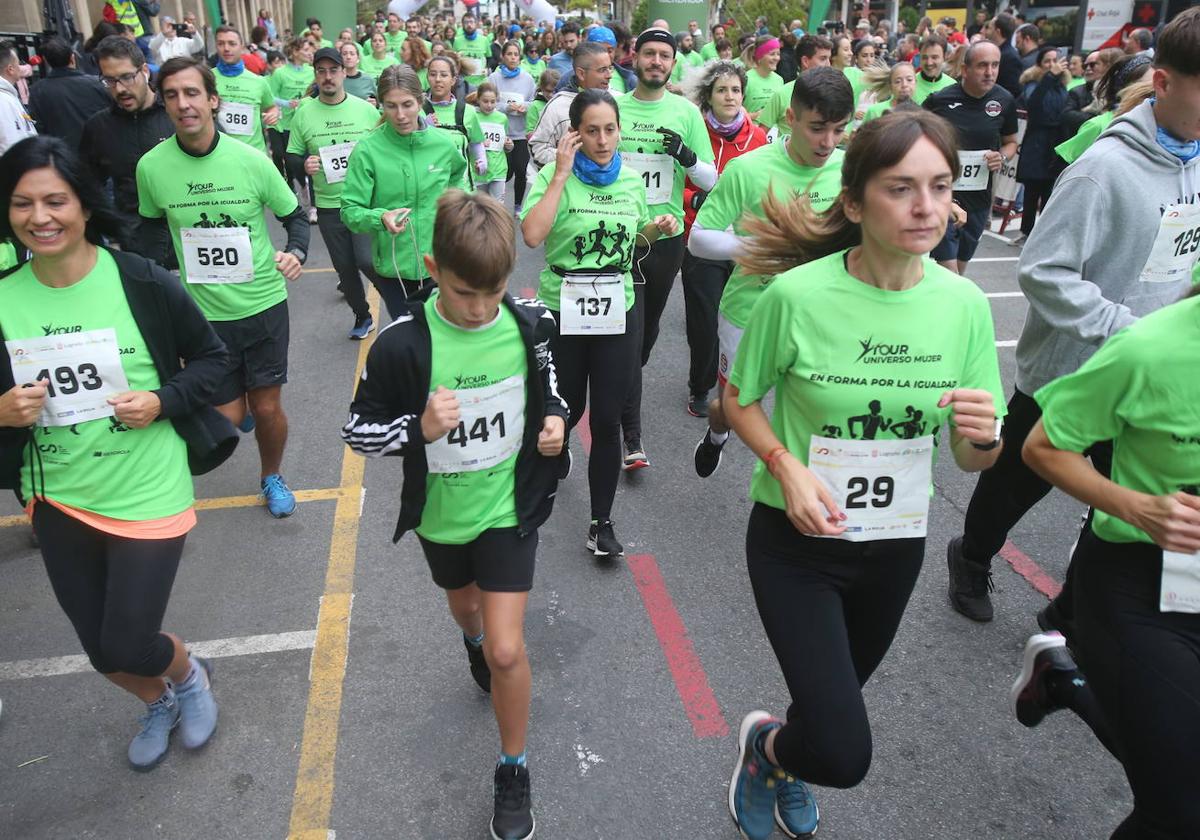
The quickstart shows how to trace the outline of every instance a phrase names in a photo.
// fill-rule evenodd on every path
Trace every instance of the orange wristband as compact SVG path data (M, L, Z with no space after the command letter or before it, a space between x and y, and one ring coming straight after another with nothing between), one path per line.
M771 451L762 459L764 462L769 473L774 476L775 467L778 460L789 451L784 447L780 446Z

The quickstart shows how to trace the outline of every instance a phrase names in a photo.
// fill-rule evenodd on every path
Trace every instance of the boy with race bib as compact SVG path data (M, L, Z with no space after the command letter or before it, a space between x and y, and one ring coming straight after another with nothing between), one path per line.
M516 258L514 220L500 204L485 196L450 189L438 202L431 255L424 259L438 286L428 299L383 329L371 350L342 437L356 451L368 456L397 455L404 457L404 481L395 540L415 529L436 585L446 590L450 611L461 628L473 679L492 695L502 749L494 774L494 811L490 835L497 840L525 840L535 831L525 750L531 683L522 630L528 593L532 585L539 527L550 515L560 471L568 408L556 391L556 376L550 344L555 322L539 302L512 299L504 291Z
M764 711L750 712L741 723L737 760L728 790L730 812L746 838L767 838L777 824L789 837L808 836L817 829L819 814L805 783L842 788L858 786L869 770L873 741L861 690L891 646L922 564L932 489L931 475L942 425L949 423L949 448L961 470L986 469L996 458L1003 401L989 303L978 287L926 258L947 225L957 158L952 128L929 114L915 112L890 114L861 126L845 155L842 196L823 214L814 214L805 197L788 206L768 194L763 201L764 218L745 223L752 238L739 261L752 274L769 274L786 267L760 297L750 317L726 390L725 411L734 430L760 459L750 488L754 503L746 538L747 564L758 610L792 696L785 723ZM775 391L774 413L769 419L760 401Z

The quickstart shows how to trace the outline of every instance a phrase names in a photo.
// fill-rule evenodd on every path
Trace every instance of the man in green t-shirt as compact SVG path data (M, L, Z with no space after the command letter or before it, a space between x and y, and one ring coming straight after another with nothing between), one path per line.
M841 193L843 152L837 148L842 141L856 104L852 86L843 73L830 67L818 67L802 72L793 84L791 103L786 113L789 128L786 139L759 148L730 161L717 184L698 211L687 245L693 255L705 259L724 261L733 260L746 234L741 222L746 212L762 217L762 197L768 192L782 202L806 195L814 211L825 211ZM735 268L722 293L718 316L718 396L709 405L709 428L694 452L695 469L702 478L716 471L730 428L724 413L721 394L733 365L739 341L754 306L772 278L746 274L740 266Z
M244 48L241 33L233 26L219 26L215 33L217 54L216 77L217 90L221 101L218 118L222 131L227 134L267 155L263 126L274 126L279 120L280 114L267 79L247 70L242 59Z
M638 172L646 187L650 215L671 214L678 220L678 232L672 236L662 236L648 248L637 247L634 257L634 273L637 298L633 321L642 334L640 364L646 364L657 338L660 319L683 259L683 182L688 179L700 190L710 191L718 178L706 123L698 108L686 98L668 94L667 85L676 60L675 36L663 29L647 29L636 40L634 68L638 80L635 90L617 98L621 122L620 150L623 163ZM621 419L626 453L625 470L639 469L649 465L641 440L641 371L638 367Z
M408 36L407 32L399 15L394 12L389 12L387 18L387 26L384 32L384 36L387 42L388 47L388 51L392 53L398 57L401 46Z
M372 262L371 239L367 234L352 234L340 218L340 199L349 159L357 141L379 124L379 113L371 104L347 93L343 87L346 75L341 52L331 48L323 48L315 54L313 64L319 88L319 97L298 110L293 120L287 150L290 165L305 172L313 180L319 228L338 278L338 286L356 317L349 336L353 340L363 340L374 328L359 267L369 270Z
M494 808L489 837L528 840L534 831L526 751L531 675L523 638L523 622L534 573L538 527L549 517L563 464L567 406L557 392L554 360L548 344L555 330L553 319L539 301L514 301L505 291L517 257L513 216L490 197L450 190L438 200L432 254L424 259L438 286L428 300L381 332L371 351L341 436L352 449L366 456L398 455L404 458L404 484L395 539L415 529L435 584L445 591L450 613L460 627L472 677L493 698L501 752L494 770Z
M787 116L787 112L791 105L792 93L795 81L780 86L758 116L756 122L768 129L769 139L776 139L772 134L782 137L790 130ZM795 49L799 73L820 66L830 66L833 44L827 37L814 35L804 35L798 42Z
M475 65L475 73L463 74L466 81L473 86L477 86L486 79L488 72L488 61L492 55L493 38L478 31L478 21L472 14L465 14L462 19L462 26L454 41L453 48L459 55Z
M711 36L707 43L702 46L700 50L700 56L703 62L713 61L718 58L716 43L726 37L726 33L725 26L721 23L716 23L710 27Z
M676 34L678 49L677 59L671 75L671 82L676 85L682 81L685 74L692 68L704 66L705 61L699 51L694 48L694 37L688 32L682 31Z
M215 78L205 63L187 57L166 61L159 72L159 91L177 133L141 157L136 172L142 233L148 240L138 252L155 256L165 249L153 239L165 219L178 259L181 279L230 352L226 374L213 395L214 405L236 425L242 425L248 411L253 415L262 469L261 490L272 516L283 517L293 514L297 501L279 473L289 426L281 404L281 389L287 378L288 317L286 280L298 280L309 246L309 225L295 197L268 158L218 133L215 118L219 100ZM276 250L269 237L263 211L269 206L289 234L285 250Z
M943 71L947 47L945 39L935 33L930 33L922 40L920 54L920 68L917 74L913 101L920 106L931 93L954 84L956 80Z

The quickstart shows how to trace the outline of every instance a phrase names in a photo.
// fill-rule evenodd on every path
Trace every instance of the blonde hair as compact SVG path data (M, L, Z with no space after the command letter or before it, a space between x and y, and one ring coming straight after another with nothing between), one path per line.
M1122 116L1153 96L1154 90L1152 74L1147 73L1140 79L1125 86L1118 94L1118 100L1119 104L1115 116Z
M864 90L868 90L874 93L879 101L891 96L891 86L893 73L906 65L913 70L911 63L899 62L889 67L885 62L877 61L862 71L862 78L865 84Z

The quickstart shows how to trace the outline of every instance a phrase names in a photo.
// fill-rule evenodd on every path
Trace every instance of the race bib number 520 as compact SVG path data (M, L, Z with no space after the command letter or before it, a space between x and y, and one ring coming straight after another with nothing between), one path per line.
M242 227L219 227L215 228L181 228L180 241L183 253L186 281L191 284L235 284L251 282L254 278L254 269L249 230Z
M16 383L30 383L42 380L48 381L45 404L38 424L45 426L66 426L114 415L114 408L106 402L108 398L129 390L127 378L120 361L119 348L115 329L106 328L34 339L5 340Z

